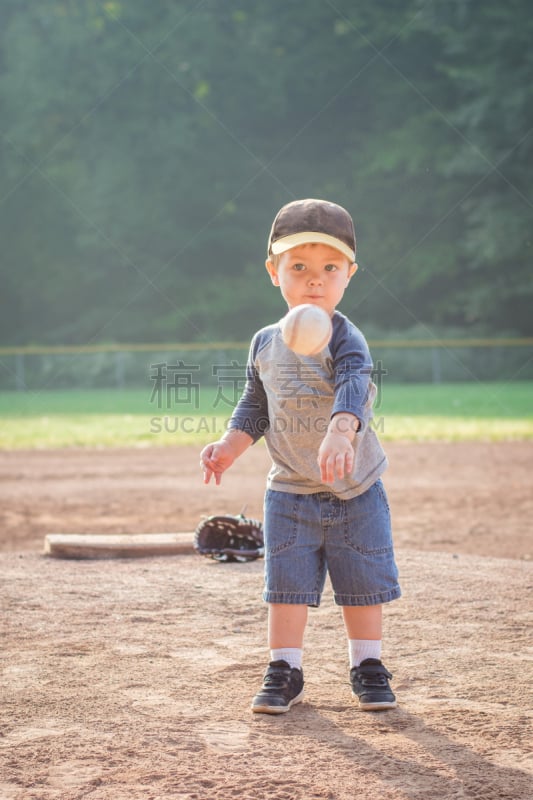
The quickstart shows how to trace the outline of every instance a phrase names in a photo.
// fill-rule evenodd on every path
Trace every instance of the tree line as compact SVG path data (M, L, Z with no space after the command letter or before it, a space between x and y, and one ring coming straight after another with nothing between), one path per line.
M438 330L531 335L532 167L533 18L526 0L487 1L443 0L335 0L222 2L215 0L162 0L158 3L57 0L4 0L0 7L0 139L1 339L5 344L143 341L241 340L284 313L279 291L271 286L263 266L269 227L279 206L298 197L325 197L345 205L355 217L360 270L340 306L358 325L384 335L416 329L427 336Z

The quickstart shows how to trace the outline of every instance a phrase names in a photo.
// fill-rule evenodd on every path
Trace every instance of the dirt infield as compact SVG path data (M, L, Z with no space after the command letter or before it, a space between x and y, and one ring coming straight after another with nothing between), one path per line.
M532 677L529 644L533 574L531 533L533 444L388 444L391 465L385 479L390 496L404 597L386 608L384 658L393 675L400 708L380 714L357 713L350 695L346 649L340 616L328 586L321 608L311 612L305 652L306 699L279 719L249 713L249 701L259 685L267 656L265 637L266 609L261 601L262 563L220 564L196 556L81 562L48 559L39 555L46 532L160 532L192 529L202 514L239 510L247 500L247 514L260 516L267 456L263 447L252 448L218 488L202 486L196 449L20 451L0 454L0 505L2 520L0 800L253 800L419 800L438 799L530 800L533 773L530 689Z
M238 513L246 503L248 516L261 517L265 477L270 463L266 449L260 445L250 449L224 477L220 488L201 484L198 448L12 451L0 453L0 550L40 550L46 532L111 532L115 533L191 531L203 515L225 512ZM390 465L384 477L393 513L396 546L511 558L533 557L533 543L531 539L533 447L531 441L493 444L477 443L387 444Z

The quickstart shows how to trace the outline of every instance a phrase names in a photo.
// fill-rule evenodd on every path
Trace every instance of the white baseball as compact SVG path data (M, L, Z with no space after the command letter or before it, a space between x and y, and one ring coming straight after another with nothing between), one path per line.
M301 355L313 355L322 351L330 341L332 333L332 326L331 319L327 312L320 307L313 304L302 304L291 309L280 322L283 341L290 349Z

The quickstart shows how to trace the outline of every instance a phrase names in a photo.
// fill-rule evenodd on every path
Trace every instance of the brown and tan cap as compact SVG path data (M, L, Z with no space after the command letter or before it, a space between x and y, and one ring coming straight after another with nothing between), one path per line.
M342 207L334 203L318 199L305 199L293 201L282 207L273 222L268 244L268 255L277 255L299 245L311 243L319 243L326 244L338 250L348 257L351 262L355 262L356 241L353 221L349 213Z

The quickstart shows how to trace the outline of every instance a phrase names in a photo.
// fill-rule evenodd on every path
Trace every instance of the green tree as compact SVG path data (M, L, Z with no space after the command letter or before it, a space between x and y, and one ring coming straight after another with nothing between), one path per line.
M420 223L421 243L408 252L389 279L395 293L401 291L401 282L406 279L408 304L417 309L421 320L432 320L424 308L432 310L434 320L462 325L481 324L488 330L513 330L529 334L532 329L530 309L533 287L530 275L532 212L533 204L531 194L533 110L528 99L533 78L533 58L530 46L533 24L527 2L519 0L503 5L493 2L477 4L459 0L445 4L432 0L420 4L420 12L391 61L406 80L399 96L412 104L403 123L375 142L374 152L370 156L371 171L393 183L402 181L406 175L419 182L418 200L410 196L393 223L394 231L402 218Z
M345 204L355 216L361 269L342 308L363 324L393 330L414 326L452 325L530 333L531 108L527 101L533 70L529 44L533 26L525 0L488 3L385 0L381 3L311 0L304 6L281 1L223 4L216 0L145 3L5 0L0 10L0 213L2 304L0 335L6 342L192 339L242 339L283 312L283 305L262 267L269 224L279 205L298 196L327 196Z

